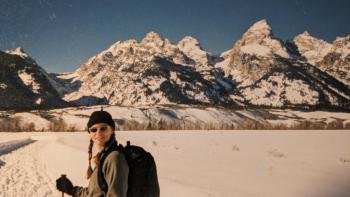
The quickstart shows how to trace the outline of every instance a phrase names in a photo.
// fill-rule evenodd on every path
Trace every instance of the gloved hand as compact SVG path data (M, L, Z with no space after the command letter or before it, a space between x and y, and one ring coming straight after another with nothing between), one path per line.
M70 195L73 195L73 190L74 188L72 182L64 175L62 176L56 180L56 187L59 191L64 192Z

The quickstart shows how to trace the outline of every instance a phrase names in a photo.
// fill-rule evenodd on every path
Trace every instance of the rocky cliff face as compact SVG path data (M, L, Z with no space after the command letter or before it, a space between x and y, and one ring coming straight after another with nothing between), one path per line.
M332 43L328 43L324 41L311 36L311 35L306 32L297 36L293 40L295 45L302 56L302 57L306 58L307 62L317 67L326 72L334 77L338 80L349 86L350 84L350 36L339 37Z
M267 73L270 68L277 64L277 57L289 58L289 55L283 44L283 42L274 36L271 29L266 20L261 20L250 27L243 35L241 39L237 41L231 51L230 62L228 66L233 73L239 73L239 78L238 82L241 83L240 86L250 85L254 83Z
M214 62L214 57L209 53L204 50L200 44L198 40L190 36L187 36L181 40L177 45L178 47L186 56L195 61L196 64L198 69L204 68L204 69L208 67L208 66L212 66Z
M296 48L301 56L305 58L307 62L313 65L321 61L324 57L326 55L330 52L331 48L331 44L323 40L318 39L312 36L306 31L301 34L297 35L292 41L296 46Z
M0 51L0 109L11 109L20 110L38 108L51 108L67 106L67 103L62 100L54 87L50 84L50 79L45 71L31 58L21 49L17 48L16 50L9 51L6 53Z

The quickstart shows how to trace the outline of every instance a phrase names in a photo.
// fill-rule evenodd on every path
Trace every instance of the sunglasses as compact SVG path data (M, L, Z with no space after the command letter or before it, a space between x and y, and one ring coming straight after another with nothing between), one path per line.
M108 126L104 126L100 127L95 127L89 128L89 132L96 133L98 130L102 132L106 132L108 130Z

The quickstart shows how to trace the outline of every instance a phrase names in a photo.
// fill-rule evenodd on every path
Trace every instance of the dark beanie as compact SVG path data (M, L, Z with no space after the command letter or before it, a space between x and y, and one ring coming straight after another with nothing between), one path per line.
M87 124L88 129L89 128L95 124L101 123L105 123L109 125L113 128L114 131L115 127L115 123L113 119L112 118L111 114L110 114L106 111L100 110L102 111L94 111L90 116L89 120Z

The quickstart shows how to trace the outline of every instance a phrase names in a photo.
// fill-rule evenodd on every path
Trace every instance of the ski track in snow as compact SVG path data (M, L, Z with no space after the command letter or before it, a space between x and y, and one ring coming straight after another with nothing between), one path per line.
M5 142L0 143L0 156L4 154L10 153L12 151L17 149L21 147L29 144L35 141L27 137L27 139L21 140L16 140Z
M27 197L40 196L57 196L57 192L55 190L54 182L49 178L46 172L46 168L44 164L37 157L35 153L41 149L48 142L44 140L40 140L18 149L11 152L10 154L0 155L0 197L15 196Z

